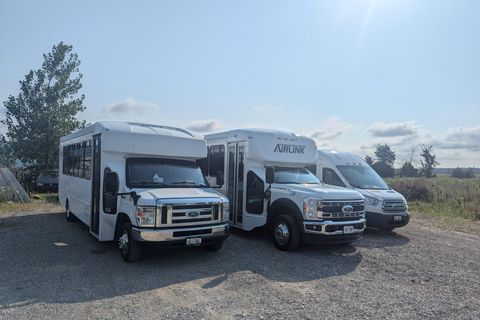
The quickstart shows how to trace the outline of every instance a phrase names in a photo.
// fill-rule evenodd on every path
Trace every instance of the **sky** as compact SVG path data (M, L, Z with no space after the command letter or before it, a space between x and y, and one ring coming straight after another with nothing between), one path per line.
M5 119L6 110L3 103L11 95L15 97L20 93L19 81L24 80L29 71L41 69L44 55L61 42L71 46L81 62L79 67L82 78L85 111L77 114L77 118L92 123L103 120L124 120L188 128L203 134L249 127L279 129L315 138L319 148L335 148L373 157L376 145L387 143L396 156L396 167L413 156L414 165L420 166L422 146L431 146L440 167L480 167L480 0L264 0L220 1L184 0L46 1L0 0L0 119ZM6 127L0 123L0 133L6 133Z

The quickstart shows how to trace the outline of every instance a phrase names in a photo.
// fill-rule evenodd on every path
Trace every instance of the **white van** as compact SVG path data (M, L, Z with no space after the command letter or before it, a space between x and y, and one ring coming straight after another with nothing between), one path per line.
M218 250L229 234L228 216L229 212L229 203L227 198L209 186L195 161L206 156L207 152L206 141L202 135L173 127L127 122L107 121L97 123L61 138L60 143L59 201L66 209L66 217L68 221L80 220L89 226L90 232L100 241L114 241L118 244L123 259L128 262L139 259L141 243L156 243L162 246L179 247L204 245L210 250ZM220 176L217 182L221 184L223 177Z
M365 205L367 222L367 226L370 227L385 230L390 230L407 225L409 221L410 217L406 200L401 194L395 191L361 158L357 155L345 151L326 149L319 149L316 173L319 178L326 184L350 188L360 192L365 196Z
M224 132L205 135L209 149L207 161L201 166L208 180L214 179L220 171L224 173L226 184L219 190L230 199L230 224L247 231L269 224L272 237L277 248L287 251L296 249L301 240L307 243L349 243L361 239L365 226L364 197L357 191L325 186L306 168L316 163L317 157L317 149L314 139L284 131L260 129L240 129Z

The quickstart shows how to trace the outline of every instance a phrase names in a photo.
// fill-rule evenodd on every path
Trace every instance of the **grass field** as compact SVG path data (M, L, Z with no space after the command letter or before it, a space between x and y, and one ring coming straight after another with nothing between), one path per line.
M462 179L452 178L448 175L439 175L435 178L395 178L385 179L393 189L403 194L406 198L408 202L410 212L416 213L432 217L433 216L459 218L471 221L480 221L480 176L473 179Z

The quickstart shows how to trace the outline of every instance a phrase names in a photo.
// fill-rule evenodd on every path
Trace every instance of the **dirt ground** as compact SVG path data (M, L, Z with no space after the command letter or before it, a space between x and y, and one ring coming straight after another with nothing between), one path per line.
M408 226L389 232L367 229L362 240L351 245L308 246L302 244L297 251L287 253L277 250L262 228L249 233L235 229L219 252L208 252L202 248L167 250L146 249L140 261L130 264L125 263L113 243L98 242L82 223L67 223L61 207L55 206L48 210L38 209L20 213L0 212L0 319L464 319L480 319L480 238L478 234L453 231L445 223L439 228L438 222L412 219Z

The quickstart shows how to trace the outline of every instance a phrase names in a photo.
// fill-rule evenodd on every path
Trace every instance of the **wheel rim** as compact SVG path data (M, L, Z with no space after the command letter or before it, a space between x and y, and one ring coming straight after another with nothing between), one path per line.
M121 251L125 254L127 254L128 253L129 245L128 233L125 230L120 238L119 236L118 243L118 245Z
M281 245L286 245L289 240L290 236L288 227L284 222L280 222L276 225L275 232L275 238L277 242Z

